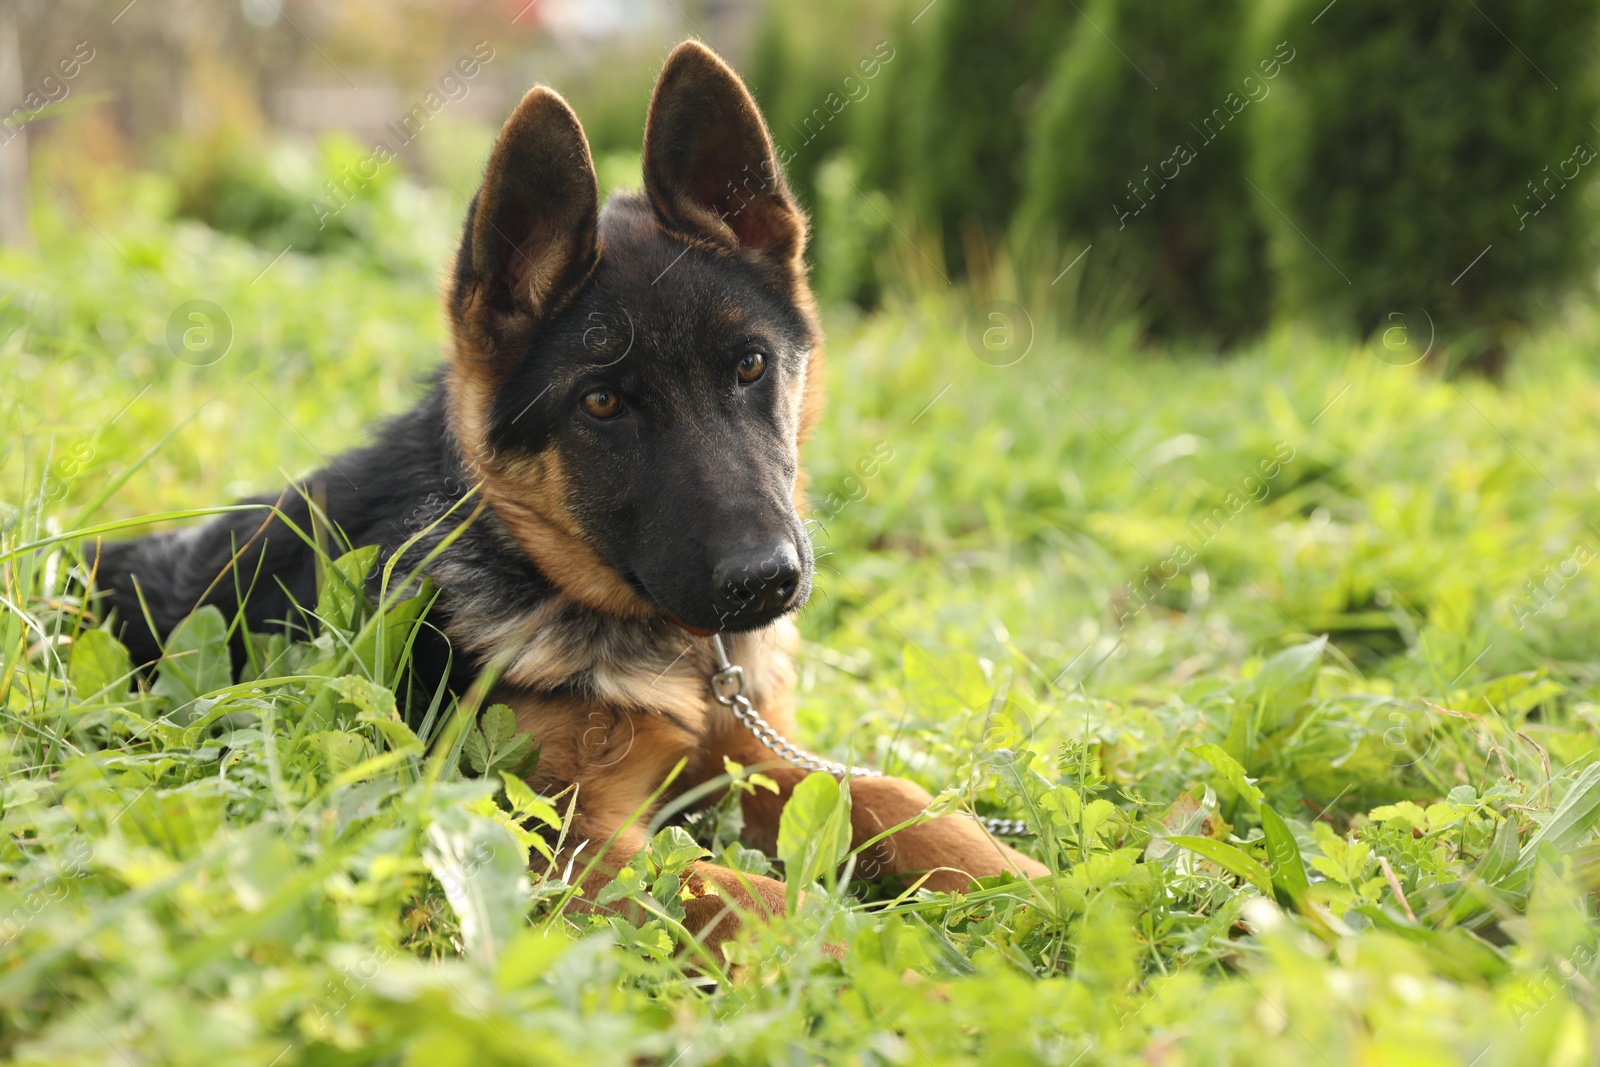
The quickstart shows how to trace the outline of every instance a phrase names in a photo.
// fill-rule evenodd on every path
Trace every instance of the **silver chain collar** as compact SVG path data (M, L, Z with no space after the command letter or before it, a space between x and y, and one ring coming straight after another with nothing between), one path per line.
M744 677L742 667L730 661L721 634L711 634L711 641L718 668L709 679L712 693L717 702L730 708L735 719L766 747L790 764L811 772L821 771L835 777L881 778L882 772L829 760L798 747L776 731L760 714L743 693ZM981 819L987 831L994 836L1032 836L1032 831L1023 820L992 818Z

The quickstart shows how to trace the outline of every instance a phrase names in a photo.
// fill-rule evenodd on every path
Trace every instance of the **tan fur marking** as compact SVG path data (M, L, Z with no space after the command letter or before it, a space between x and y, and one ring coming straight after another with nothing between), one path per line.
M785 885L777 880L757 875L749 875L704 862L695 864L688 881L692 892L697 888L696 881L715 886L715 893L697 896L685 902L685 926L696 932L699 940L714 949L737 933L743 921L754 919L759 921L782 915L786 912Z
M487 442L485 421L499 377L488 370L491 362L473 354L471 345L458 335L452 347L447 386L452 431L462 446L469 475L477 482L481 495L495 510L524 551L569 597L597 611L622 617L643 618L658 614L578 535L578 527L565 503L568 484L558 456L553 450L520 462L502 463ZM477 373L465 373L463 367L478 365Z
M557 452L549 450L532 460L514 465L485 463L481 492L500 516L510 533L539 567L570 598L604 614L628 618L657 617L659 613L645 601L584 541L565 501L570 488Z
M594 862L594 869L583 879L579 910L601 910L589 903L646 842L645 828L658 805L648 800L681 758L689 761L675 793L712 776L700 738L658 717L640 714L608 716L592 704L570 698L540 698L501 689L491 697L513 707L519 728L532 732L542 746L539 768L529 783L536 789L553 793L569 783L577 783L577 812L568 831L571 845L558 857L554 872L564 871L569 861L579 873ZM685 903L685 925L712 949L736 933L742 920L784 914L785 886L773 879L744 875L704 861L693 866L687 885L699 895ZM621 913L636 920L644 918L635 908L623 907Z

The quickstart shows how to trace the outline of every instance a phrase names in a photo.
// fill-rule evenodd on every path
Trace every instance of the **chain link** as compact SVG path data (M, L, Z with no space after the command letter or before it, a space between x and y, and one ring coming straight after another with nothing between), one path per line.
M790 764L808 771L819 771L838 777L883 778L882 772L829 760L796 746L767 723L743 693L744 678L742 668L730 661L720 634L712 634L711 638L718 668L711 678L711 687L714 698L723 705L729 707L735 719L766 747ZM1032 831L1023 820L990 817L980 820L991 835L1017 837L1032 836Z

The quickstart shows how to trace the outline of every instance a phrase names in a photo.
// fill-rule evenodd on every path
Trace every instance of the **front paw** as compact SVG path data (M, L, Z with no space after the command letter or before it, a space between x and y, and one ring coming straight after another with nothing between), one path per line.
M766 921L786 913L784 884L762 876L746 875L711 864L699 864L685 878L685 925L701 943L712 949L736 935L744 921Z

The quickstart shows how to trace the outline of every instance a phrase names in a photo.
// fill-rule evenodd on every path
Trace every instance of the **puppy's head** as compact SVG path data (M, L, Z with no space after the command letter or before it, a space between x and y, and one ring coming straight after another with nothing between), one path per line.
M500 133L468 217L446 303L454 338L448 380L453 428L483 494L525 551L565 593L599 611L631 617L665 616L700 631L750 630L802 605L809 591L814 559L797 514L799 442L815 413L820 376L817 327L803 267L805 222L783 180L765 123L739 77L704 45L688 41L673 51L660 74L649 109L643 153L644 193L614 196L602 210L584 131L565 101L544 86L528 92Z

